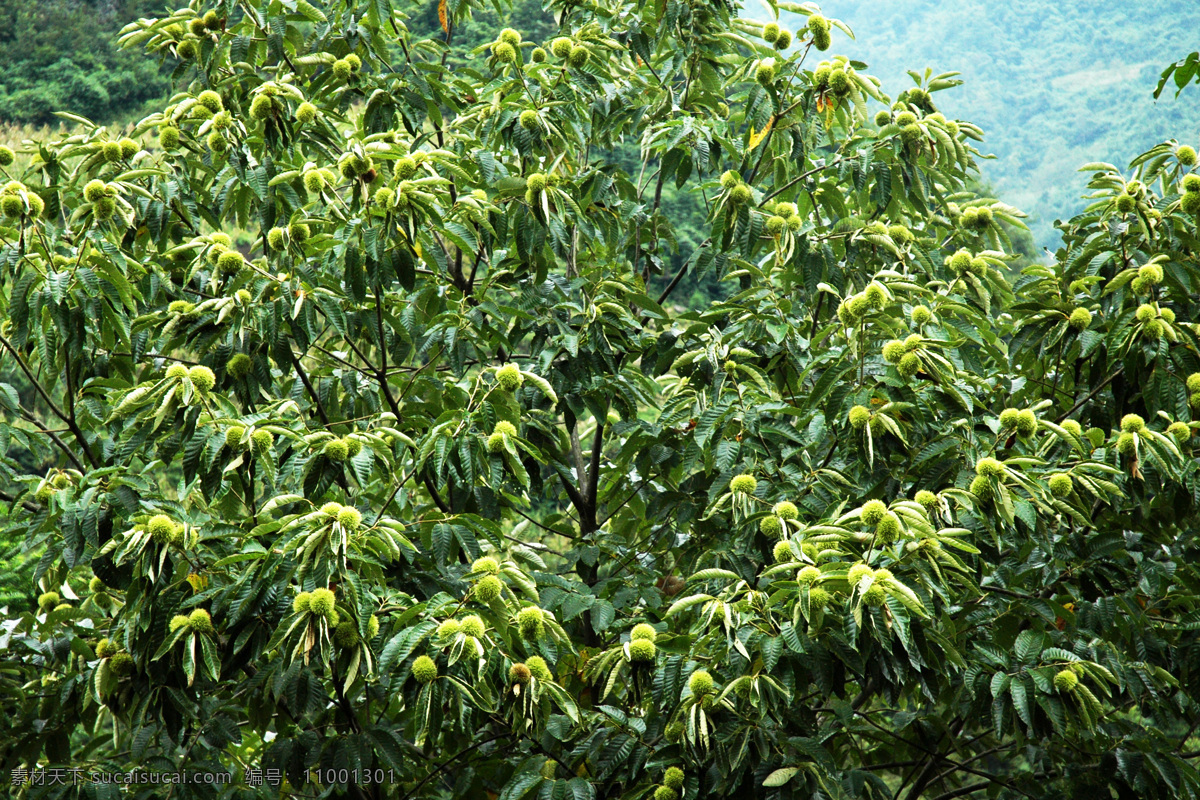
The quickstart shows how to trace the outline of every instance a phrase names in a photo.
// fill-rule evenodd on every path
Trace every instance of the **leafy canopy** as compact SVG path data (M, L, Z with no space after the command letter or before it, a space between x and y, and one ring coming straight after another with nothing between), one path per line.
M79 118L80 133L31 145L33 165L2 188L1 322L5 527L37 554L37 609L11 613L2 640L3 764L233 771L229 786L175 785L172 798L263 796L247 769L280 769L295 790L322 797L712 797L1195 797L1195 767L1197 477L1189 409L1200 404L1195 328L1200 181L1185 150L1167 143L1138 161L1133 178L1097 164L1092 208L1068 225L1057 263L1012 272L1005 226L1022 227L1019 211L970 192L981 131L937 110L955 75L914 74L916 84L890 95L851 57L849 31L810 5L779 4L806 19L800 31L750 19L726 2L554 5L558 31L533 43L513 29L466 53L453 35L474 13L469 1L440 5L441 36L410 36L406 7L383 0L329 4L244 0L133 23L122 39L173 64L177 93L125 141ZM704 203L707 229L668 275L677 229L660 200L672 184ZM671 300L685 273L721 280L729 299L683 313ZM387 786L353 769L387 769Z

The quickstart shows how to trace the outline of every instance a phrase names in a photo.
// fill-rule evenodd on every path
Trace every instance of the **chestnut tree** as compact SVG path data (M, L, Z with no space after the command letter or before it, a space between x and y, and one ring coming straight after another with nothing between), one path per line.
M413 34L433 9L392 0L230 0L130 24L121 41L173 66L174 96L126 137L77 116L73 133L24 145L33 161L0 188L0 466L5 532L23 539L37 563L30 610L10 610L0 632L0 767L230 772L230 783L132 787L126 797L280 797L255 771L278 770L285 796L375 798L1114 798L1197 797L1199 477L1191 446L1200 394L1197 319L1200 189L1194 149L1166 142L1123 170L1091 164L1093 205L1062 228L1065 245L1051 264L1018 264L1007 231L1023 228L1018 210L973 192L983 132L951 114L955 75L914 72L908 87L886 87L870 75L848 27L809 3L745 9L724 0L549 2L557 33L537 42L508 27L481 48L460 43L481 3L440 0L436 36ZM688 193L705 212L703 241L684 242L663 194ZM673 292L691 277L717 278L725 291L701 312L682 310ZM13 785L15 797L111 797L111 787Z

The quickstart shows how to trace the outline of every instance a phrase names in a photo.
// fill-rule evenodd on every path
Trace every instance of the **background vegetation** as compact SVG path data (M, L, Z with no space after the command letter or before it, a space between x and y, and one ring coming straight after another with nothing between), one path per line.
M47 124L54 121L54 112L68 110L106 123L132 116L150 99L161 99L169 87L168 76L156 60L142 54L119 49L114 34L130 20L162 9L162 0L47 0L43 2L0 0L0 127L5 123Z
M1005 200L1026 211L1038 247L1054 250L1060 239L1052 224L1081 212L1087 177L1077 171L1082 164L1099 161L1122 165L1157 142L1173 137L1193 146L1200 145L1200 103L1174 100L1172 90L1156 102L1152 95L1164 66L1196 48L1196 30L1200 28L1200 5L1186 0L1149 0L1133 3L1105 4L1086 0L993 2L986 0L833 0L823 5L851 25L859 39L871 43L868 59L873 72L890 83L903 86L906 70L960 71L964 84L950 102L953 113L978 123L988 134L985 151L997 157L982 164L983 173Z

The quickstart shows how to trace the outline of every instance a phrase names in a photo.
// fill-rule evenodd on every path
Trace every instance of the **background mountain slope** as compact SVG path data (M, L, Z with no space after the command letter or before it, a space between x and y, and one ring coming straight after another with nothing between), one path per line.
M54 122L54 111L66 110L106 122L137 112L146 101L162 99L168 91L167 71L143 52L120 50L115 35L126 23L141 16L154 15L164 6L162 0L40 0L32 3L25 0L0 0L0 123L43 124Z
M1175 137L1194 146L1200 143L1200 105L1189 91L1177 99L1168 91L1156 103L1151 94L1164 67L1200 46L1200 3L1178 0L1145 0L1123 4L1096 3L1089 0L1015 0L1003 4L981 0L956 0L950 3L927 0L828 0L821 5L827 15L843 20L854 29L858 43L836 35L830 53L846 53L867 62L892 96L912 82L904 70L961 71L965 85L934 96L945 112L982 125L988 135L984 149L998 157L986 166L984 175L1003 199L1027 211L1038 245L1053 248L1058 238L1052 224L1056 218L1066 219L1082 208L1086 177L1076 170L1089 161L1106 161L1121 166L1154 144ZM749 7L746 13L759 19L765 13Z

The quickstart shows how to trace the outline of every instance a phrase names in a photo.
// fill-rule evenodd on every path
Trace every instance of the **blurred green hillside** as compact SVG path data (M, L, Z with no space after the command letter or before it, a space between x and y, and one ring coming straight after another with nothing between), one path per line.
M0 123L43 124L54 121L53 112L67 110L106 122L138 110L147 101L163 98L168 89L167 75L156 60L146 57L144 53L118 49L115 33L130 20L157 13L163 6L162 0L0 0Z
M831 53L846 53L869 63L869 73L881 78L891 96L912 83L905 70L961 71L964 86L934 96L945 112L982 125L987 133L984 150L998 157L986 166L984 175L1003 199L1031 213L1030 225L1040 246L1053 248L1057 241L1053 220L1066 219L1082 208L1086 177L1076 170L1089 161L1106 161L1121 166L1156 143L1174 137L1193 145L1200 144L1200 106L1189 92L1175 100L1169 91L1156 103L1151 94L1164 67L1200 46L1200 4L1192 0L1141 0L1131 3L1098 3L1091 0L1017 0L1001 3L978 0L823 0L823 11L850 24L863 47L836 35ZM749 6L747 15L762 19L765 12Z

